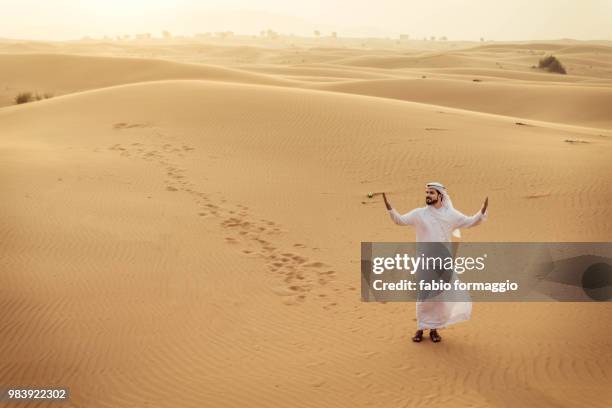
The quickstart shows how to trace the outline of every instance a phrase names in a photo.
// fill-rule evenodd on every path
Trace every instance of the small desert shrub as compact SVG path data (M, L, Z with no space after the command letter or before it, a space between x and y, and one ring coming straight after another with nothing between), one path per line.
M31 92L20 92L15 98L15 102L16 104L20 104L30 102L33 100L33 96Z
M28 92L20 92L15 98L15 103L18 104L29 103L27 102L38 101L44 99L48 99L54 96L52 93L48 93L48 92L42 94L42 95L37 92L36 93Z
M538 67L542 69L546 69L548 71L562 74L566 74L566 70L558 59L555 56L551 55L540 59Z
M44 99L48 99L54 96L52 95L54 94L46 92L41 95L37 93L35 94L35 98L37 101L40 100Z

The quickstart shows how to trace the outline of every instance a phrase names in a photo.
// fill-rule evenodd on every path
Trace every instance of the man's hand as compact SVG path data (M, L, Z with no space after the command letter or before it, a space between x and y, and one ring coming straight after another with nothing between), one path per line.
M382 194L386 208L388 209L386 210L391 210L392 208L388 201L385 193L383 192Z
M483 206L481 210L481 213L484 215L487 209L488 205L488 198L487 196L484 202Z

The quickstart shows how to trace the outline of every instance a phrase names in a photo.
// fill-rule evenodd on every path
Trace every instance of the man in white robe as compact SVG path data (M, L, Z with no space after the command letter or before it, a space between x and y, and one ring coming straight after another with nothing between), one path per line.
M413 225L416 229L416 242L438 242L451 244L451 231L453 236L460 237L460 228L469 228L480 224L487 216L488 197L479 212L472 216L466 216L454 208L445 187L441 183L433 182L427 184L425 194L426 206L414 209L406 214L400 215L389 203L385 194L382 194L387 209L393 221L399 225ZM463 321L470 319L472 306L470 300L463 302L453 302L417 301L416 305L417 323L417 332L413 338L414 342L421 342L424 330L429 328L431 341L438 342L442 339L436 330Z

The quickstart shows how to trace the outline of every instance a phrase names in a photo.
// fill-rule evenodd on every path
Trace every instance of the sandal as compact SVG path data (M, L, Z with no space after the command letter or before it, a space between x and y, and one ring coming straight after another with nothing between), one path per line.
M414 337L412 337L413 342L421 342L421 341L423 337L423 330L417 330Z
M433 342L440 342L441 340L442 339L440 335L438 334L436 329L431 329L429 335L430 333L430 337Z

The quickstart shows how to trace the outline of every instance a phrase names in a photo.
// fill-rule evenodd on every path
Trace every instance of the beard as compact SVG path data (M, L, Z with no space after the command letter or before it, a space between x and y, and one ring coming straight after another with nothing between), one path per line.
M431 197L426 197L425 201L427 205L432 205L437 203L438 201L437 197L436 199L429 198Z

